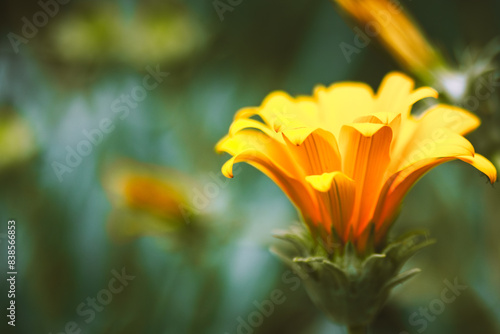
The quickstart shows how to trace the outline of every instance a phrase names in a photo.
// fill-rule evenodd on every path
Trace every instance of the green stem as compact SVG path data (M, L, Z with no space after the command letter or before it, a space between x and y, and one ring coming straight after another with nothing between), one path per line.
M348 326L348 333L351 334L367 334L368 332L368 327L366 326Z

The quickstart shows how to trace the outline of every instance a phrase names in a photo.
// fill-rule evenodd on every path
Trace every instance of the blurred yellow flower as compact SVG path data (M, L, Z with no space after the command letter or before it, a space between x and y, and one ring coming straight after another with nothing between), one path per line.
M347 13L360 23L365 25L365 31L372 31L370 35L377 37L381 42L404 68L406 68L418 75L428 74L429 70L438 67L442 64L442 58L439 53L428 41L418 26L403 9L398 1L382 0L332 0L336 3Z
M366 84L349 82L333 84L329 87L318 86L313 95L294 98L283 92L273 92L265 99L260 107L244 108L237 113L228 133L216 146L217 152L226 152L234 156L222 166L223 175L232 177L233 164L243 161L253 165L271 178L285 193L300 211L305 222L314 235L321 238L326 249L330 250L339 242L343 244L351 240L361 252L365 249L370 232L374 228L376 244L382 242L398 211L401 201L410 188L423 174L441 163L455 159L463 160L486 174L493 183L496 179L496 170L488 160L475 152L471 143L462 136L480 125L480 120L476 116L460 108L442 104L435 105L418 117L411 114L412 104L424 98L437 96L437 92L431 88L425 87L414 90L414 82L408 77L399 73L390 73L385 77L376 95ZM251 118L258 115L259 120Z
M187 190L190 183L185 176L176 171L151 165L130 161L119 161L107 166L103 178L103 184L113 206L113 210L108 227L112 235L118 239L148 235L160 235L177 230L182 226L190 223L189 219L194 213L187 194Z
M147 211L160 217L167 218L173 216L181 217L182 213L180 205L184 201L183 196L171 185L160 179L147 175L130 175L123 180L123 193L126 204L131 208L141 210Z

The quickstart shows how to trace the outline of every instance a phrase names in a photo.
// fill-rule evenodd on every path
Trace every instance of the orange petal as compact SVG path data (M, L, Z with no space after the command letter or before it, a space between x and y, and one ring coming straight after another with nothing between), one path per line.
M133 175L125 180L124 191L124 195L129 206L155 213L161 216L175 215L181 217L180 207L180 203L185 203L183 195L171 185L166 183L159 179L149 176Z
M329 132L322 129L308 129L304 128L300 129L291 130L283 132L283 137L294 159L303 169L306 175L313 175L340 170L341 164L340 154L335 137Z
M382 190L373 219L376 225L378 236L382 237L392 223L403 199L412 186L426 173L440 164L457 158L470 164L487 175L492 183L496 181L497 176L497 172L493 164L480 154L476 154L472 157L468 156L463 156L421 160L409 167L396 173L389 178Z
M455 159L452 157L447 158L435 159L432 158L420 161L409 167L394 174L386 181L382 190L381 190L376 209L372 218L377 230L377 238L382 239L395 218L402 200L409 190L426 172L440 164Z
M444 105L440 104L430 108L423 115L417 119L411 116L402 120L399 134L393 143L392 154L394 160L391 164L391 171L396 171L407 166L418 159L445 157L455 155L472 155L474 151L470 143L459 136L469 132L476 128L480 122L476 116L463 109L457 107ZM447 146L450 152L442 152L447 150Z
M355 180L356 184L356 197L353 217L350 223L354 231L355 236L359 235L368 224L376 205L379 192L383 184L383 180L386 169L390 161L389 155L392 137L392 131L390 127L381 124L359 123L344 126L341 131L340 146L343 163L343 172L349 177Z
M346 235L347 227L352 215L354 207L355 189L355 182L344 174L340 172L333 172L319 175L311 175L306 177L306 181L317 191L320 199L320 206L323 212L323 216L328 220L324 222L328 222L325 227L328 231L333 227L342 238Z
M227 177L232 177L233 164L240 162L246 162L259 170L269 177L272 181L276 183L289 198L292 202L302 213L305 217L315 222L320 221L320 218L315 197L310 188L305 186L304 183L296 179L278 166L267 156L258 151L250 150L240 153L229 160L223 165L222 170L223 174Z
M420 124L405 147L394 148L391 153L393 158L389 171L395 172L403 169L421 160L432 158L441 158L461 156L474 156L474 149L471 143L462 136L446 128L436 128L432 126L426 128L424 124Z
M231 137L225 138L217 145L217 149L235 155L223 165L222 172L226 177L233 178L233 164L240 162L246 162L261 171L273 180L283 191L303 214L306 220L316 222L320 220L319 212L317 208L317 201L312 189L301 181L304 176L302 171L291 158L290 154L284 145L266 136L261 132L253 130L244 130Z

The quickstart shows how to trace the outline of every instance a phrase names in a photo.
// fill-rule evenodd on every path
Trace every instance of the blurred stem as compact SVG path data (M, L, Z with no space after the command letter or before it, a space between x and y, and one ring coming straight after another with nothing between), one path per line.
M368 331L368 327L366 326L349 326L348 329L348 333L351 334L366 334Z

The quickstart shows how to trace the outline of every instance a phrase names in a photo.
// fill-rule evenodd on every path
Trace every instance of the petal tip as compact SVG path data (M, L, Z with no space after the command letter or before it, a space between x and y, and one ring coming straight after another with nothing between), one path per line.
M324 173L320 175L310 175L305 178L308 183L316 190L320 192L328 192L330 189L334 181L338 181L343 180L341 181L355 182L342 172L337 171L335 172Z

